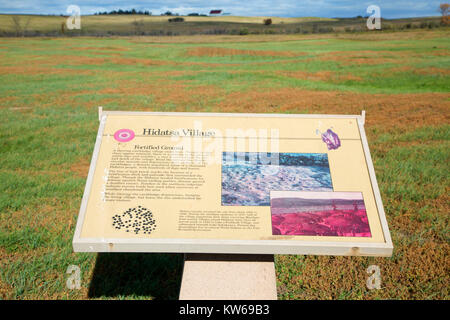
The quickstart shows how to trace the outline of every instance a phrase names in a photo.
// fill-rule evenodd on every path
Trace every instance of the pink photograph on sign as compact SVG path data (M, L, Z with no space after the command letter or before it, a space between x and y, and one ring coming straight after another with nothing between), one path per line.
M362 192L315 192L293 191L271 191L271 208L272 230L272 235L329 236L352 237L371 237L371 233L370 229L363 197Z

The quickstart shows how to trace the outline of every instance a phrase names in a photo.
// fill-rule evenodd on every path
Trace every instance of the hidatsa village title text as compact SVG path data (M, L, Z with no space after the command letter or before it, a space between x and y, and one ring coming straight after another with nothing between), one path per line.
M211 137L215 136L215 132L213 131L204 131L197 129L186 129L172 130L166 129L166 130L158 128L159 129L149 128L144 128L143 131L143 135L158 136L170 136L193 137Z

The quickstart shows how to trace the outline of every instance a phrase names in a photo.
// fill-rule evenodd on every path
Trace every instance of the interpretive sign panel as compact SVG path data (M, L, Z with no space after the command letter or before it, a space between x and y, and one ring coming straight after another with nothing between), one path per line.
M364 117L356 115L295 115L127 112L109 111L100 113L100 125L73 241L74 251L109 252L181 252L271 254L317 254L390 256L393 248L364 131Z

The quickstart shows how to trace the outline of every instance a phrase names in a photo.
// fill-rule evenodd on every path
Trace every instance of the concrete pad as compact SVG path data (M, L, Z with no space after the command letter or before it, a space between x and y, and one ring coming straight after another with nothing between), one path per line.
M273 255L218 254L185 254L185 260L179 300L277 300L276 279Z

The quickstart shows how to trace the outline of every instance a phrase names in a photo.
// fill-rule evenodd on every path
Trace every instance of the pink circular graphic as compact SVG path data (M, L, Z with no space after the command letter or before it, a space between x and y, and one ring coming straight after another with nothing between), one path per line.
M132 140L135 136L135 132L129 129L121 129L117 131L116 131L114 135L114 138L119 142L127 142Z

